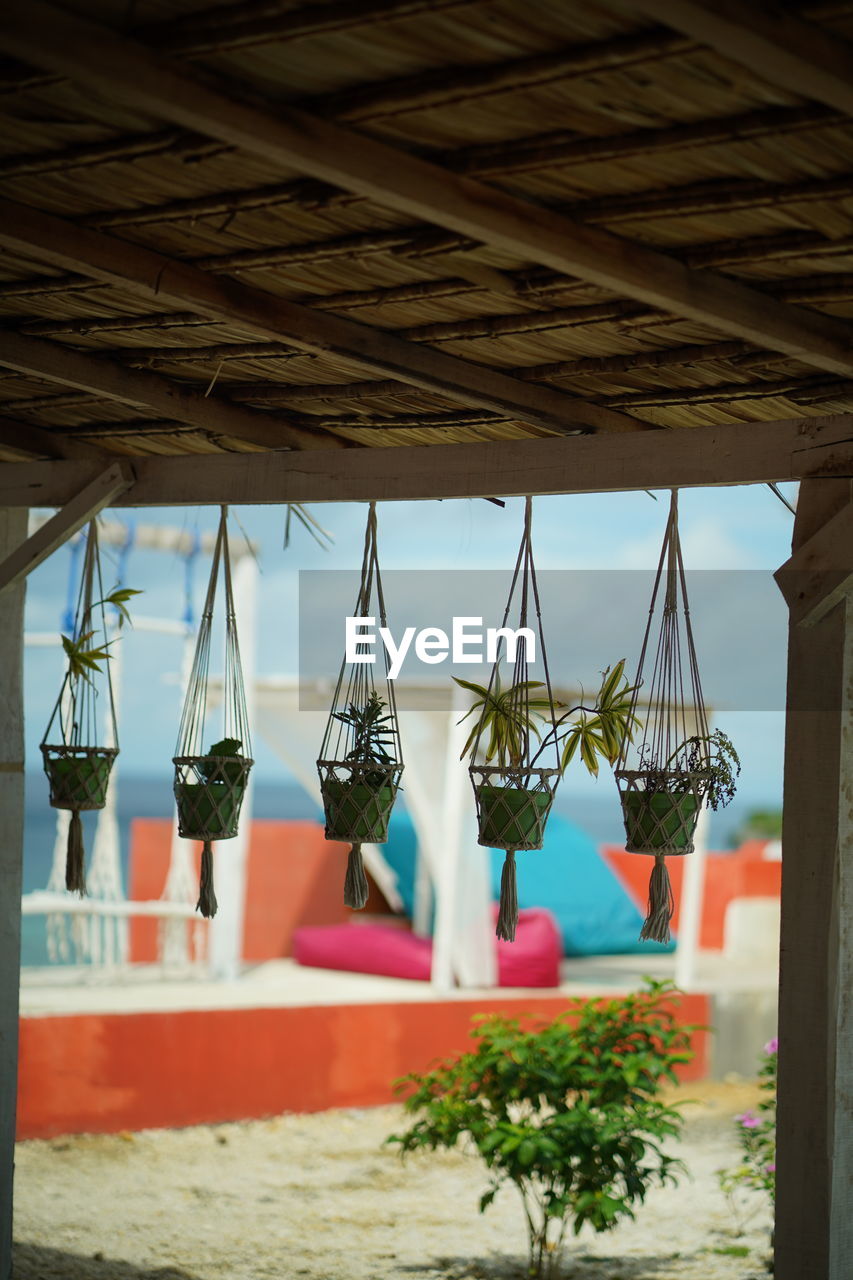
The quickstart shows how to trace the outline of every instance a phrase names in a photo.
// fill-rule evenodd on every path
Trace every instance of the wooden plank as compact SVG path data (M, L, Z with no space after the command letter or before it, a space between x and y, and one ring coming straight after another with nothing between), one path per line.
M25 588L22 582L4 596L0 610L0 812L3 816L3 837L0 841L0 1276L12 1277L12 1213L16 1115L20 955L24 806L24 769L23 644ZM14 552L26 537L27 517L24 511L0 511L0 558Z
M792 626L814 626L853 589L853 505L847 505L798 548L791 557L774 575L777 583L788 604Z
M344 442L332 436L298 427L274 415L261 414L227 402L214 395L208 397L156 374L129 369L115 362L42 339L5 332L0 337L0 365L44 378L52 382L93 392L108 399L151 408L169 417L233 439L243 439L272 449L309 447L316 449L344 447Z
M790 626L785 757L784 841L779 1012L775 1275L778 1280L802 1280L806 1277L848 1280L853 1252L853 1216L850 1212L850 1180L853 1175L853 1014L850 983L853 978L853 930L849 913L853 896L853 844L850 815L853 810L853 621L849 603L834 608L813 627ZM802 484L794 533L794 554L816 536L851 499L850 481Z
M8 0L0 13L0 40L7 51L32 64L61 73L116 100L234 145L279 167L294 168L388 206L502 248L566 274L587 279L670 312L683 315L834 372L853 373L853 346L849 324L786 304L768 306L766 296L738 282L706 271L696 272L668 256L575 221L376 141L298 110L279 107L272 114L234 100L198 82L163 58L91 21L60 10L42 0Z
M134 458L136 486L115 504L135 506L346 501L385 501L613 491L795 480L825 473L827 448L836 449L829 463L829 475L842 459L853 473L853 416L751 424L747 430L740 424L638 434L595 435L464 444L355 450L346 454L314 451L180 458ZM0 506L63 505L85 481L88 470L80 463L11 463L0 467Z
M62 434L49 431L37 426L0 416L0 444L6 451L13 451L24 457L43 457L68 460L85 459L109 461L111 455L105 450L89 444L66 439Z
M100 472L52 517L0 563L0 594L20 582L96 514L133 486L135 473L127 463L118 462Z
M313 352L333 352L368 369L473 406L478 406L561 434L590 427L608 430L643 430L644 424L631 417L592 405L552 388L528 384L486 366L474 364L353 321L286 300L234 280L219 277L146 248L74 224L13 201L0 201L0 244L53 264L59 263L121 287L144 299L173 303L214 318L238 322L251 333Z
M798 95L833 107L848 114L853 114L853 48L835 32L826 30L779 5L769 6L737 0L714 0L714 4L693 0L616 0L616 8L642 13L715 49L726 58L747 67L752 74L772 84L794 89Z

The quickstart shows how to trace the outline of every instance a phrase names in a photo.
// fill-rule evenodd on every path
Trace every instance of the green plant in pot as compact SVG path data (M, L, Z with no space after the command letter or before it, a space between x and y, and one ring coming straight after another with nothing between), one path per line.
M333 713L335 719L346 727L353 745L341 762L337 763L321 779L327 838L344 842L383 843L387 838L387 827L397 790L396 777L399 766L393 754L395 739L392 717L387 711L385 702L374 689L362 702L349 702L346 710Z
M556 745L560 756L557 774L561 777L576 754L591 775L597 778L602 758L612 765L616 761L624 734L632 730L630 707L632 688L626 683L623 660L604 671L600 688L592 707L582 703L572 707L549 697L545 683L540 681L515 682L503 689L497 672L491 689L454 676L456 683L476 696L464 719L477 715L460 757L474 757L479 742L484 763L497 768L488 771L487 780L476 783L481 844L497 848L540 849L554 794L553 788L542 784L538 763L550 746ZM539 745L530 753L531 738Z
M728 805L734 796L741 767L737 752L729 737L720 729L710 733L694 735L686 739L657 767L648 763L649 748L640 754L641 768L632 774L633 786L623 792L623 810L626 833L626 847L629 852L657 855L683 855L692 852L694 834L701 804L705 802L715 811Z
M518 917L515 852L541 848L557 782L576 754L592 775L597 777L600 759L615 762L624 734L632 732L636 718L630 710L632 689L626 685L623 660L605 671L594 705L568 707L551 696L549 684L521 679L502 689L497 666L490 687L454 677L458 684L476 696L464 719L473 714L476 720L460 755L471 758L470 774L476 796L480 845L505 849L496 934L500 940L514 941ZM557 767L547 768L539 763L546 751L553 754Z
M212 745L204 756L197 757L185 773L196 778L193 782L186 777L176 782L174 790L178 809L180 835L191 839L216 840L236 837L240 812L252 761L241 754L242 741L238 739L226 737Z
M116 721L108 666L112 641L107 641L105 610L109 605L117 612L119 627L129 618L127 603L138 591L128 588L116 588L94 600L95 587L102 593L96 531L91 521L87 539L85 559L73 635L60 636L66 660L65 677L41 746L43 765L50 787L51 806L72 812L67 835L66 888L85 894L84 851L80 813L104 808L111 770L118 754ZM103 706L110 726L105 745L92 741Z

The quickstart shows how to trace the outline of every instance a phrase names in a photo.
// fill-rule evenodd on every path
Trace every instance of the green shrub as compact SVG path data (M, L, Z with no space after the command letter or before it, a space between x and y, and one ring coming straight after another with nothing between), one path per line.
M614 1227L622 1217L631 1217L651 1185L675 1181L684 1164L663 1150L665 1140L680 1137L682 1118L678 1108L659 1099L662 1083L676 1080L675 1066L691 1060L690 1034L694 1027L678 1027L671 1007L672 985L649 982L643 991L618 999L579 1001L553 1022L524 1030L517 1020L497 1015L480 1015L472 1032L477 1047L422 1074L411 1074L396 1083L407 1112L418 1117L407 1131L388 1138L404 1153L465 1145L482 1157L490 1172L490 1184L479 1202L485 1211L504 1182L515 1186L522 1197L528 1232L530 1276L554 1276L569 1222L576 1235L586 1223L599 1233Z

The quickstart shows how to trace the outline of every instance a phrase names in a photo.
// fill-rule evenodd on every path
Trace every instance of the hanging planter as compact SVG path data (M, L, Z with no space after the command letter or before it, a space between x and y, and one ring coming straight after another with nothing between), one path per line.
M622 804L627 851L655 857L650 881L648 911L639 937L668 944L674 901L665 858L691 854L699 812L704 802L714 809L726 806L734 795L740 763L733 744L722 731L709 732L694 644L678 526L678 493L673 492L631 704L629 728L623 735L615 774ZM648 658L659 595L661 603L647 711L641 735L634 743L634 726L639 723L639 702L644 666Z
M464 719L473 714L477 717L460 756L472 758L469 770L476 802L479 845L505 850L496 935L501 940L514 941L518 918L516 851L541 849L558 781L576 754L592 776L598 776L600 759L615 763L622 738L628 726L632 693L624 678L624 659L604 671L595 704L567 707L553 695L542 626L540 602L531 539L532 499L526 498L524 531L501 627L505 632L517 593L518 628L526 628L532 600L545 680L529 680L526 643L517 642L512 682L504 689L499 675L506 637L501 633L496 656L487 687L454 676L456 683L476 696ZM553 765L544 763L553 756Z
M222 507L209 581L183 710L175 757L174 793L177 805L179 836L203 842L198 909L206 919L216 915L217 903L214 890L212 843L237 836L240 812L253 762L234 606L227 528L227 507ZM212 625L220 562L223 569L226 611L224 688L223 699L224 737L205 749L208 681Z
M524 529L501 627L504 631L516 603L519 629L527 629L532 595L545 682L529 680L527 644L523 638L516 645L512 684L504 689L501 685L499 668L505 649L505 635L501 635L487 688L460 679L456 682L478 695L478 700L467 714L480 712L462 753L471 757L469 769L477 811L479 845L505 850L496 934L499 939L514 941L518 919L518 906L515 852L540 849L561 772L555 708L546 654L531 536L532 499L526 498ZM543 721L551 724L546 740L553 755L553 765L535 763L542 751L537 746ZM477 759L482 745L483 760Z
M104 808L111 769L119 751L115 710L109 664L106 605L117 608L120 620L127 618L126 602L136 592L131 589L116 589L105 597L103 590L96 521L89 523L72 637L61 636L67 659L66 673L41 745L44 770L49 781L51 806L71 812L66 857L66 888L85 895L85 853L80 812ZM101 706L105 710L104 723L99 724Z
M344 904L361 910L367 902L368 886L363 864L362 844L384 844L403 768L403 763L393 683L389 678L386 652L385 679L377 690L372 663L342 663L317 764L324 811L326 839L351 844L344 887ZM376 503L370 503L360 584L355 613L358 618L378 614L380 626L388 627L377 552Z

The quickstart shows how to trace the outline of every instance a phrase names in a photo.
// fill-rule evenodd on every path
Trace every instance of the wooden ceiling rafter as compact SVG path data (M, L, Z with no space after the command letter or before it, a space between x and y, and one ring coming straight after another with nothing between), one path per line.
M316 353L334 351L356 364L471 406L477 406L563 434L592 427L608 430L641 430L644 424L547 387L519 381L506 374L447 355L425 345L407 342L390 333L302 306L232 280L219 278L143 247L79 227L46 213L7 201L0 201L0 245L55 264L72 266L100 280L116 284L149 301L169 301L221 320L237 323L245 331L277 341L284 339L303 350Z
M579 276L733 335L791 354L827 372L847 374L853 371L849 325L789 305L767 308L765 297L741 284L706 271L697 275L669 256L573 221L476 182L447 173L434 165L296 110L270 114L224 97L129 41L96 24L58 10L40 0L9 0L2 13L3 42L14 54L73 78L153 115L238 146L252 154L358 192L401 212L428 218L447 229L504 248L571 275Z
M797 94L853 116L853 47L837 34L779 5L768 6L735 0L613 0L614 7L645 16L714 49L727 59L748 67L750 72L770 84L796 87Z
M98 396L134 405L142 405L200 428L232 439L245 440L269 449L292 448L341 448L344 444L339 439L288 421L231 404L218 395L207 396L193 389L151 373L141 373L109 360L56 343L6 332L0 345L0 366L33 375L40 379L93 392Z

